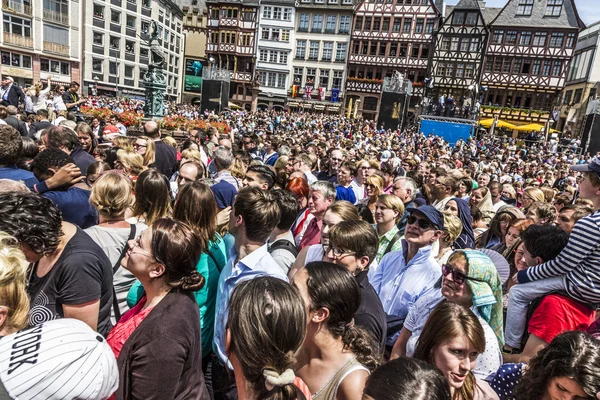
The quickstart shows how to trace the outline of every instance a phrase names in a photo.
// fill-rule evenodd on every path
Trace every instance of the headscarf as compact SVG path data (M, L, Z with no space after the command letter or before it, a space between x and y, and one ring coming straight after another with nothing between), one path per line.
M473 278L478 280L468 279L465 281L471 290L473 298L472 297L473 308L477 310L479 314L490 326L494 332L499 342L500 348L504 346L503 320L502 284L495 266L492 260L485 254L479 251L473 250L463 250L468 262L468 277Z
M491 220L494 216L495 212L491 198L491 193L488 188L487 192L481 201L477 206L481 212L483 217L482 220L487 224L489 224Z
M475 248L475 241L474 234L472 226L472 219L469 206L467 202L463 199L454 197L450 200L456 202L458 210L458 215L461 221L463 228L460 235L457 239L454 244L455 249Z

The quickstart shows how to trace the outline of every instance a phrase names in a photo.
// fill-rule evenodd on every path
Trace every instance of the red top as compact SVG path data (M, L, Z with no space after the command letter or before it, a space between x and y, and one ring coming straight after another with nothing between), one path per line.
M596 312L570 298L560 295L554 294L545 297L535 311L530 320L528 329L529 333L537 336L549 344L554 337L566 331L577 330L585 332L594 320Z
M322 221L318 221L314 217L310 222L298 247L298 250L302 250L305 247L311 245L320 243L321 235L321 229Z
M126 312L112 329L107 338L107 342L113 351L117 360L124 344L133 332L137 328L152 309L151 307L144 309L143 308L146 302L146 295L138 303L136 306Z

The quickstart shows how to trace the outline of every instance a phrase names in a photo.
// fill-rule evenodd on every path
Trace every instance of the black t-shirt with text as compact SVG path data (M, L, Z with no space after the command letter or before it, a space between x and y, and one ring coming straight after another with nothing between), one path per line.
M31 301L31 307L29 315L29 324L34 325L64 317L62 305L78 305L100 300L100 307L97 331L106 337L112 326L110 319L113 294L113 284L112 267L109 260L101 248L81 229L77 227L77 232L68 242L59 258L48 274L40 278L36 276L37 263L32 265L33 271L30 271L30 280L28 290Z

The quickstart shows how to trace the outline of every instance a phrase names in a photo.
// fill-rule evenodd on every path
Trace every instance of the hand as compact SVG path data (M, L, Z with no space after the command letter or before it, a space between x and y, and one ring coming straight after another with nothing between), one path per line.
M84 179L79 168L73 163L70 163L60 168L51 178L50 178L45 181L49 189L52 189L66 185L72 185L81 181Z
M229 223L230 217L231 207L227 207L218 213L217 218L217 226L220 227L224 226Z

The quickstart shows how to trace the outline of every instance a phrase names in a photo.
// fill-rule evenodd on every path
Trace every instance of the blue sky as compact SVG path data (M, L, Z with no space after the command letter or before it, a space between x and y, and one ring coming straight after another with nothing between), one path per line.
M580 18L582 19L584 23L589 24L600 20L600 13L599 0L575 0L575 1ZM486 5L490 7L502 7L506 4L508 0L487 0ZM447 0L447 4L452 5L458 3L458 0Z

